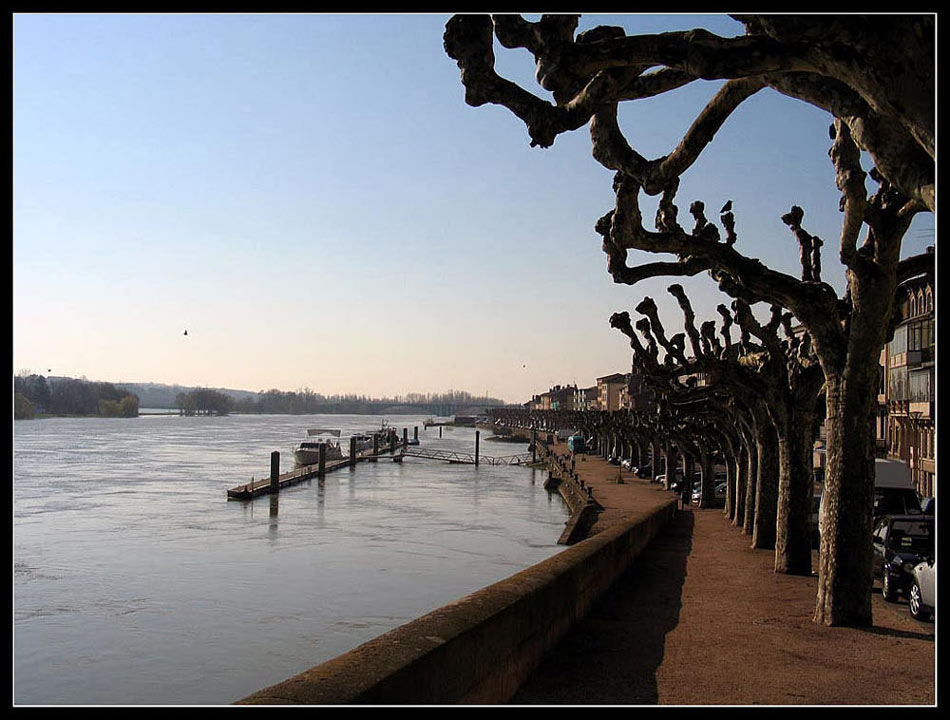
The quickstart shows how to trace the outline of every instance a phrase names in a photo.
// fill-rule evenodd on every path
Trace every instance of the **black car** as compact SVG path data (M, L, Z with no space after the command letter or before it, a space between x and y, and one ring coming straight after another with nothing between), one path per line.
M925 515L886 515L876 519L873 532L873 569L875 578L880 579L882 586L882 594L885 600L895 602L899 594L907 595L913 580L913 568L925 558L934 556L934 517Z

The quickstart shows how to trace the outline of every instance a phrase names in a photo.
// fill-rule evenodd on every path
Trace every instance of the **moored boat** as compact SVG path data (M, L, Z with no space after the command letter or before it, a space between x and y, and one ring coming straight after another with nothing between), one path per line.
M357 455L367 450L373 449L374 443L374 433L355 433L352 437L355 441L355 448Z
M342 459L343 455L339 440L341 430L315 429L308 429L306 438L297 445L293 453L295 462L299 465L307 465L316 464L319 460L321 445L327 449L325 459L329 461Z

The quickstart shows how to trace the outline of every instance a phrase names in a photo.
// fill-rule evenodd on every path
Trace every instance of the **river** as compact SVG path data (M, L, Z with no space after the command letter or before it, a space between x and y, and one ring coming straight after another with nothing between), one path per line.
M363 463L252 501L227 500L228 488L269 474L271 450L281 451L281 470L292 469L292 448L309 427L336 427L347 433L378 428L383 418L351 415L186 417L144 414L132 419L54 418L14 422L14 705L222 705L338 655L388 630L549 557L564 548L555 544L569 515L560 497L544 490L542 472L516 466L460 465L408 458L403 462ZM417 427L422 447L473 452L475 431L470 428L423 429L423 417L394 416L385 419L400 431ZM526 445L492 442L481 432L481 455L508 455L526 451Z

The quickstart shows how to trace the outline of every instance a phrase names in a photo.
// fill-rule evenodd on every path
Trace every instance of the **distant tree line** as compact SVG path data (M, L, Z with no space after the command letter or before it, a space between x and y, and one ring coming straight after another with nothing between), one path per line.
M41 375L22 371L14 377L14 419L27 419L42 415L74 415L112 417L137 417L139 410L139 398L133 393L116 388L111 382L93 382L83 379L64 378L48 379Z
M199 388L190 392L177 394L175 404L181 414L190 416L197 415L226 415L234 409L235 399L224 393L215 390L204 388Z
M307 388L295 391L282 391L274 389L259 392L257 395L234 399L232 408L235 412L248 413L289 414L377 414L383 411L389 411L398 406L417 407L427 412L434 412L437 407L454 408L469 406L505 406L505 401L485 396L475 396L463 391L451 391L440 393L411 393L389 397L377 398L356 394L344 394L324 395Z
M63 415L136 416L140 407L175 408L183 415L226 415L230 413L279 414L349 414L430 413L436 415L451 415L464 408L505 407L505 401L485 395L476 396L464 391L451 390L439 393L415 393L377 398L360 394L340 394L324 395L305 387L294 391L271 389L254 393L243 391L148 384L115 384L59 377L49 378L21 370L15 377L15 418L27 418L42 414Z

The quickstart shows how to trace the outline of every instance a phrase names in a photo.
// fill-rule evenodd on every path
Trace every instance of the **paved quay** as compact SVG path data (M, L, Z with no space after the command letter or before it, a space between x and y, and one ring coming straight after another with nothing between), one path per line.
M720 509L691 508L680 510L670 525L653 541L614 586L546 657L508 703L512 705L882 705L935 705L935 625L910 619L905 603L886 604L876 589L873 599L874 626L866 629L830 628L812 623L818 578L774 574L772 551L750 549L748 536L728 522ZM590 531L595 533L661 499L669 499L669 492L597 457L577 458L575 468L604 510ZM553 449L564 456L567 447L559 442Z

